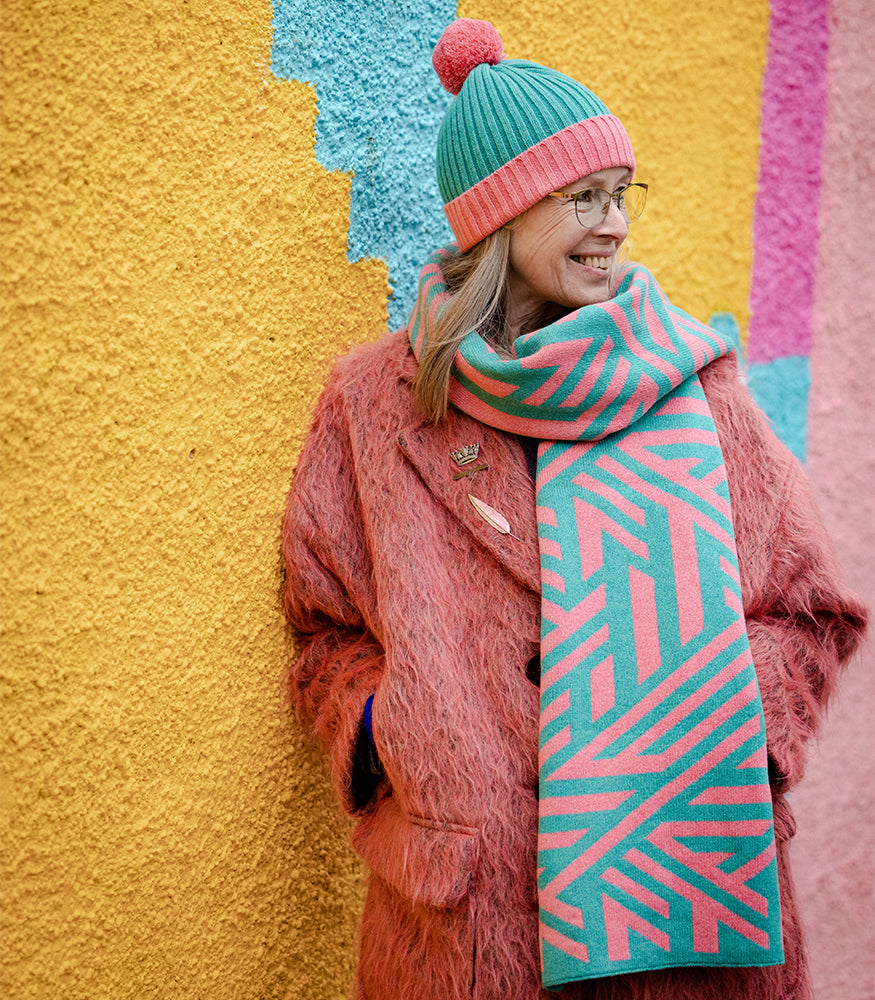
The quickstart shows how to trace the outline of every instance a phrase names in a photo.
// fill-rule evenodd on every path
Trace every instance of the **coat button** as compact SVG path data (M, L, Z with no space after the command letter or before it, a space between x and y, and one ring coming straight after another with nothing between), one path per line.
M525 668L526 677L533 685L540 686L541 666L540 655L533 655L528 661Z

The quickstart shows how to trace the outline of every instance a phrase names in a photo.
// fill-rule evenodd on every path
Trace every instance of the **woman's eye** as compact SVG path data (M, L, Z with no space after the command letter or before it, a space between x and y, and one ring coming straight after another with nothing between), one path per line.
M595 196L594 189L587 189L578 193L575 199L575 201L578 205L583 207L591 205L594 203Z

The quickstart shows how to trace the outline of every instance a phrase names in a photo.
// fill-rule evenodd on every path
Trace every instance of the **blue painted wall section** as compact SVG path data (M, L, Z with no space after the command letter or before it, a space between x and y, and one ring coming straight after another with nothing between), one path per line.
M808 399L811 379L809 356L790 356L763 363L749 362L747 366L748 384L754 399L770 420L777 435L790 451L804 464L806 457Z
M739 325L734 315L729 312L715 312L708 318L708 324L720 334L727 342L733 346L741 364L742 352L741 335Z
M779 358L769 362L757 363L745 358L738 323L730 312L719 312L711 315L708 321L736 350L741 374L756 402L766 415L779 438L800 461L805 462L806 453L807 411L810 384L810 371L809 358L805 356Z
M352 172L348 258L379 257L387 262L393 291L389 299L389 323L392 328L405 323L413 304L420 265L433 250L453 238L445 219L435 177L434 152L438 130L450 98L441 86L431 65L431 53L442 31L456 16L456 0L327 0L273 0L272 72L277 76L314 85L318 100L316 156L326 169Z
M777 436L800 461L805 462L806 452L807 411L810 376L809 358L804 356L780 358L766 363L753 362L745 358L738 322L730 312L718 312L711 315L708 321L736 350L741 374L757 404L767 416Z

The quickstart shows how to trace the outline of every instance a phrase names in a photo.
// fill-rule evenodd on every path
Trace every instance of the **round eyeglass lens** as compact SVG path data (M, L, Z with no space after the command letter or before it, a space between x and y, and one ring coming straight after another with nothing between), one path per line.
M635 183L628 186L620 198L620 208L624 213L629 222L637 220L643 213L646 201L647 189L645 185Z
M627 222L635 221L643 212L646 199L647 186L635 183L611 194L601 189L590 189L580 192L574 202L577 219L581 226L588 228L596 227L609 212L609 200L614 200Z

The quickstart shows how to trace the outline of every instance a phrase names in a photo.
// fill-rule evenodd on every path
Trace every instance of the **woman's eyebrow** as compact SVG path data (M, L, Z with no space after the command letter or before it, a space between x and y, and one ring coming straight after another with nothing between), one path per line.
M606 178L596 173L585 180L581 180L567 185L567 188L573 188L567 193L575 193L594 188L600 188L608 191L609 186ZM627 172L610 190L615 190L620 187L627 185L631 182L631 174Z

